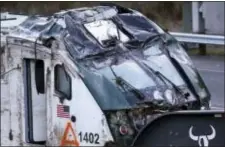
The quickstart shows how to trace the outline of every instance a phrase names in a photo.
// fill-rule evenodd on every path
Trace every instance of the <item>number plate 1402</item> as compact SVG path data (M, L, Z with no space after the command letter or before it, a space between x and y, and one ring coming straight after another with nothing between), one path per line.
M99 134L95 133L90 133L92 132L88 133L90 132L81 132L77 135L79 135L79 138L80 142L84 142L85 141L87 143L89 143L94 144L92 143L96 144L100 144L99 141Z

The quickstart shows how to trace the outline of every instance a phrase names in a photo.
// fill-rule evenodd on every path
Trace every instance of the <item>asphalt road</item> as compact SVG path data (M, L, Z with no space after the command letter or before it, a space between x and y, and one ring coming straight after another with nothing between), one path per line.
M212 109L224 109L224 67L224 57L220 56L191 56L193 63L194 63L203 79L211 94L211 99Z

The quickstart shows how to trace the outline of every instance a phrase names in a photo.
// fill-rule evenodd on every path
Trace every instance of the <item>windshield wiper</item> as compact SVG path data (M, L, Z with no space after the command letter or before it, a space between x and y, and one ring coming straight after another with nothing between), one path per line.
M143 63L146 67L147 68L152 72L164 82L164 84L166 84L165 80L169 82L175 90L181 94L186 100L190 95L189 93L183 93L181 89L177 86L170 80L161 73L162 72L156 71L144 63Z
M113 54L116 52L111 49L108 50L99 51L99 52L93 54L89 54L79 59L80 60L85 60L91 58L102 58L108 55Z
M155 40L160 38L162 35L163 34L158 34L150 36L143 42L141 47L143 48L144 47L151 42Z
M121 87L125 92L126 90L126 89L124 85L128 86L131 90L132 93L136 95L138 99L142 100L146 99L145 98L144 94L134 87L129 83L121 77L118 76L114 71L110 65L110 68L112 72L116 79L116 83L121 86Z

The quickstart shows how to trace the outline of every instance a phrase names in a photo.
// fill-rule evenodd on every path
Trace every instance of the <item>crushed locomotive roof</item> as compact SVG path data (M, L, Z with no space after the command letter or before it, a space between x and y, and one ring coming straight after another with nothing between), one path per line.
M88 8L73 9L59 12L50 17L31 16L12 31L9 35L31 40L34 42L39 42L48 47L52 46L48 42L53 39L60 41L65 45L66 49L84 76L83 80L86 85L100 106L103 110L120 109L128 108L136 106L140 103L150 102L156 101L157 105L164 106L170 106L179 105L188 101L195 101L198 97L208 98L209 94L203 85L201 80L192 65L188 56L183 50L182 46L171 36L163 31L160 27L140 13L134 10L112 5L113 6L99 6ZM187 73L186 77L190 78L189 83L193 84L191 88L178 70L177 71L178 63L180 68ZM187 92L189 96L187 100L185 95ZM172 62L171 54L176 65ZM156 40L150 43L152 38ZM156 72L161 74L160 76Z
M47 39L51 38L62 37L66 43L67 42L70 47L74 48L75 53L77 58L82 58L87 55L94 54L98 53L104 50L108 50L110 47L103 47L101 43L99 45L99 41L95 34L104 35L102 31L92 33L88 27L95 26L97 27L93 28L90 29L93 30L103 23L104 27L107 27L108 30L111 27L118 27L129 39L133 39L144 40L150 35L154 34L158 31L163 31L159 29L161 28L154 29L154 23L147 19L143 15L136 11L129 9L117 6L97 6L95 7L88 7L84 8L74 9L63 11L56 13L52 16L47 17L33 16L30 17L22 23L13 31L13 35L21 38L28 39L35 41L35 39ZM77 46L75 48L71 46Z

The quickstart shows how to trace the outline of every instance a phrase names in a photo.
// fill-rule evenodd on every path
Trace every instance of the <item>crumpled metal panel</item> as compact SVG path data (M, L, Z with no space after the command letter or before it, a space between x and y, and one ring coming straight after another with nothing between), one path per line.
M29 18L16 29L13 33L25 38L34 38L43 41L52 38L57 38L57 40L62 41L70 55L71 55L76 63L80 64L80 67L86 67L87 71L83 70L85 76L84 81L91 92L102 109L115 109L128 108L133 106L133 101L131 101L131 96L125 96L119 91L119 86L114 84L111 79L107 78L105 75L100 73L99 70L101 67L113 65L118 65L131 58L128 55L120 56L125 53L120 53L117 51L123 51L123 47L117 44L113 46L105 47L99 44L96 38L94 38L93 34L89 33L84 26L84 24L90 22L101 19L111 19L118 25L118 29L123 30L130 39L137 40L140 42L144 40L150 36L154 35L158 32L156 27L152 24L144 17L134 11L122 13L113 7L103 6L99 6L99 7L76 9L66 11L58 13L48 18L34 16ZM146 56L141 50L138 50L139 46L137 44L132 47L137 49L130 53L141 62L149 62ZM152 100L152 94L155 89L147 88L143 89L139 89L145 96L148 100ZM103 60L91 60L93 61L86 60L86 58L97 54ZM116 52L113 56L105 58L105 54ZM164 91L166 89L162 87L160 90ZM144 70L142 66L139 70ZM124 48L132 48L127 46ZM126 74L130 74L128 70ZM149 73L149 78L152 78ZM160 87L159 84L155 87ZM154 47L158 49L161 47ZM137 74L136 76L141 76Z

